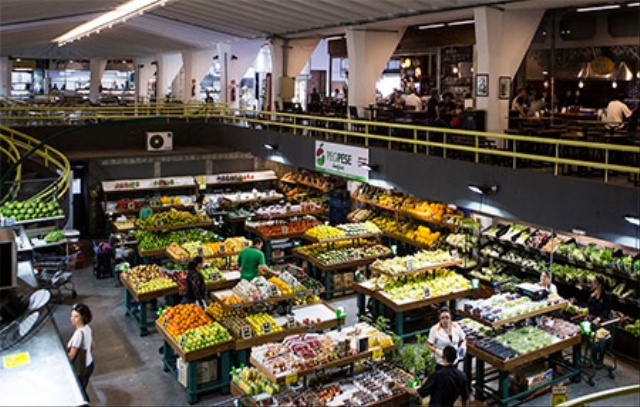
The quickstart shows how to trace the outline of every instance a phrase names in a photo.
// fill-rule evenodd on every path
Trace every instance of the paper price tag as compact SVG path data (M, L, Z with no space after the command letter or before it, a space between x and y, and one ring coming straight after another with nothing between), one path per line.
M316 326L314 325L310 325L306 326L307 331L314 332L312 331L316 331Z
M378 360L382 359L383 355L383 351L381 347L377 347L372 350L372 359L374 360Z
M297 295L298 298L302 298L306 296L306 295L305 291L297 291L296 295Z
M167 328L166 327L169 321L169 317L167 316L165 316L163 322L163 328Z
M295 320L293 316L292 315L288 315L290 316L287 316L287 325L288 329L291 329L295 327Z
M221 254L225 254L227 252L226 247L226 245L224 244L220 244L218 247L219 253Z
M298 379L297 373L293 373L293 374L288 375L285 377L285 381L286 385L291 385L295 383L297 383Z
M211 282L216 282L218 281L220 276L218 272L214 271L215 272L211 272L210 277Z
M244 308L243 307L243 305L241 304L236 304L232 306L232 309L236 310Z
M186 335L182 335L181 338L180 343L180 347L184 349L185 344L186 346L186 342L187 338Z
M127 206L128 210L132 211L136 209L135 203L133 202L128 202Z
M265 335L271 333L271 324L268 322L264 322L263 325L263 331Z
M288 234L288 227L286 226L282 226L281 231L282 229L282 234Z
M202 248L201 246L197 248L197 255L201 257L204 257L204 251L203 246Z
M270 296L273 297L278 296L278 290L276 286L274 285L270 285Z
M455 248L451 250L451 255L452 259L457 259L459 257L458 250L459 249Z
M428 288L424 288L424 297L426 298L430 297L430 289Z
M251 330L249 326L243 326L241 331L242 339L247 339L251 338L252 334Z
M161 218L156 218L155 221L155 226L157 227L161 227L163 226L163 222Z
M408 270L413 270L414 268L413 260L412 259L409 259L406 261L407 267Z
M3 364L5 369L7 369L30 363L30 358L28 352L23 352L16 354L10 355L3 357Z
M250 246L250 242L248 241L244 241L243 243L243 247L246 248Z

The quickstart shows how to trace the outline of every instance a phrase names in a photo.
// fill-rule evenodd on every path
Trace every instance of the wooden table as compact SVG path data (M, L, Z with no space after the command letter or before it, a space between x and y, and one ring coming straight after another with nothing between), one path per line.
M549 387L569 379L579 382L581 371L581 347L582 339L580 335L575 336L557 342L549 346L505 361L476 347L472 343L468 343L467 352L464 362L464 370L470 384L472 377L472 365L473 357L476 357L475 394L477 400L484 401L487 395L496 399L501 406L505 406L536 392L541 389ZM548 359L551 366L554 370L555 379L542 385L536 386L515 395L509 396L509 377L512 370L540 359ZM486 381L485 362L498 369L498 392L487 386ZM565 361L561 352L568 348L572 348L571 362ZM566 374L558 375L557 366L567 370Z
M164 329L162 325L156 322L156 330L160 333L163 338L163 350L162 355L163 371L170 372L177 378L176 361L179 356L187 364L187 384L185 388L190 404L197 402L200 394L218 390L225 394L229 394L230 374L230 352L234 345L234 340L225 341L208 347L188 352L185 352L180 346ZM198 384L198 369L197 362L209 358L217 357L219 362L217 374L217 380Z
M362 283L354 283L354 289L357 294L357 302L359 314L363 315L366 313L365 306L365 295L370 297L377 303L374 307L376 311L374 316L380 315L384 315L384 309L377 309L381 306L392 310L395 314L394 332L398 335L403 338L414 336L423 333L428 332L430 328L404 333L405 312L417 309L425 308L434 304L449 302L450 309L455 309L455 300L471 296L474 294L474 290L463 290L436 297L430 297L419 300L411 301L396 302L382 292L383 291L374 290L372 286L366 282Z
M125 316L130 316L135 322L140 331L140 336L144 336L148 335L148 327L154 326L154 322L155 318L148 320L147 313L147 309L150 305L152 308L157 306L157 300L166 297L168 303L173 303L173 296L179 294L179 288L177 284L173 287L141 294L137 293L135 289L125 277L123 273L120 273L120 280L124 287L125 300L124 301Z
M494 322L487 321L463 310L458 310L457 313L463 316L474 320L495 329L503 326L509 324L528 318L530 318L541 315L556 311L565 309L568 303L566 301L562 301L562 302L549 306L544 307L544 308L521 315L496 321Z

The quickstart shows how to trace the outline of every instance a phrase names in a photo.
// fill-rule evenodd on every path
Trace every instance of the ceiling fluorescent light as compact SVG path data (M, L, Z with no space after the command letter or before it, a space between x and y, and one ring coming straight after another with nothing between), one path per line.
M640 2L634 2L626 4L627 7L636 7L640 6Z
M419 26L418 29L422 30L440 28L445 26L445 24L443 23L438 23L436 24L432 24Z
M267 143L263 146L268 150L277 150L277 144Z
M585 12L600 11L605 10L616 9L620 8L620 5L614 4L610 5L606 5L589 7L579 8L575 11L580 12Z
M473 192L480 195L490 195L497 192L499 190L499 186L497 185L485 186L479 186L471 184L468 184L468 189Z
M624 217L626 221L634 225L639 226L640 226L640 218L636 216L632 215L625 215Z
M364 164L360 164L359 167L364 169L368 171L375 171L377 170L377 166L363 163Z
M339 40L344 38L344 36L342 35L336 35L338 36L333 36L325 38L325 40L330 41L335 40Z
M139 12L143 12L154 8L158 6L163 6L169 0L132 0L88 22L76 27L64 34L52 40L52 42L56 42L60 46L89 35L92 33L97 33L106 28L110 28L115 24L123 22L128 18L137 16Z
M474 20L459 20L461 21L456 21L447 23L448 26L457 26L462 25L473 24L474 22Z

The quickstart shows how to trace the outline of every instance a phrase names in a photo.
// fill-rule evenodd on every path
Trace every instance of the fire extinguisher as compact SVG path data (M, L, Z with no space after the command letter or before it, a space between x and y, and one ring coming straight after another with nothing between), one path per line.
M231 80L230 85L230 100L231 102L235 102L236 100L236 82L235 80Z

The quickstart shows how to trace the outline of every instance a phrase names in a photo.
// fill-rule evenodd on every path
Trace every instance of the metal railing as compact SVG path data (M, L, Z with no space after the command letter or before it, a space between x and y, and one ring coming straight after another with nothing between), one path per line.
M14 156L15 160L10 159L13 163L18 165L16 172L21 171L20 166L22 161L26 159L29 155L34 154L40 159L45 167L53 169L58 175L58 179L28 199L33 199L37 198L45 200L55 197L59 199L63 197L68 189L70 181L70 163L64 154L37 139L0 124L0 136L15 146L18 156ZM11 198L15 198L16 191L11 190L1 199L5 200ZM18 184L21 179L21 172L19 172L20 176L17 179Z
M612 389L608 389L597 393L590 394L559 404L558 407L567 407L586 406L593 402L610 399L633 394L640 393L640 385L631 385L629 386L620 387Z
M7 157L7 159L10 165L18 164L17 165L14 172L13 184L12 185L4 196L0 196L0 204L4 203L6 200L16 196L20 189L22 177L22 165L17 163L20 159L20 152L13 141L8 137L0 133L0 153Z
M75 106L33 106L0 108L0 123L11 123L15 125L35 125L58 124L77 125L112 120L157 117L184 120L213 120L227 124L285 132L301 136L329 139L333 141L394 149L401 149L418 154L435 155L447 158L460 158L480 163L508 166L515 169L536 166L551 167L556 176L575 167L588 171L602 171L604 182L608 182L611 172L618 172L636 179L640 178L640 145L625 145L569 139L461 130L416 125L289 113L235 109L223 105L198 103L200 104L155 104L95 107Z

